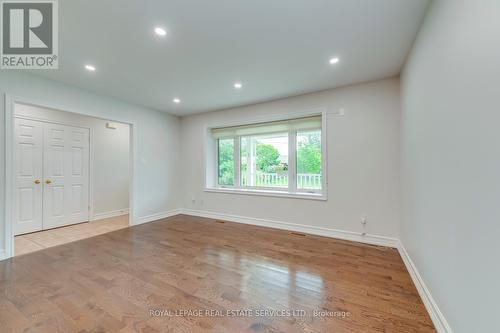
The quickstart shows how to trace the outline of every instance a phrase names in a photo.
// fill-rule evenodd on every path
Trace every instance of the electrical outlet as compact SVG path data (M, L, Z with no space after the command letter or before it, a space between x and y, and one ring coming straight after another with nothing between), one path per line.
M368 216L365 215L361 216L360 223L362 224L363 232L362 231L361 236L366 236L366 225L368 222L367 217Z

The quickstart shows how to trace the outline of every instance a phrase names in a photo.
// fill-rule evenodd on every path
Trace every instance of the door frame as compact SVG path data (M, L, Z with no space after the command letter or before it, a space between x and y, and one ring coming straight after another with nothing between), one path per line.
M132 120L125 117L112 118L105 118L100 115L88 110L77 109L71 106L44 101L27 97L23 97L5 94L5 190L5 222L4 226L5 244L5 259L9 258L14 256L14 252L13 211L15 202L14 197L15 192L14 169L14 127L15 105L20 104L52 109L105 120L112 122L118 122L128 124L130 128L129 141L129 175L130 179L129 188L129 226L136 225L135 205L137 201L136 184L137 156L137 124ZM89 215L93 212L92 195L92 187L90 179L93 170L89 168L89 203L91 207ZM92 148L89 146L90 152L89 164L92 160ZM90 134L92 137L92 131L90 128Z
M92 148L93 140L93 128L82 126L78 124L70 122L66 122L50 120L42 117L36 117L21 115L16 115L14 112L13 119L22 119L44 123L74 127L89 130L89 173L88 186L89 192L88 199L89 221L92 221L94 216L94 205L93 201L94 195L93 177L94 173L93 166L94 156L94 152ZM12 208L15 209L16 207L16 201L15 196L12 196L13 200ZM15 161L14 159L13 169L15 172ZM11 221L14 223L14 220Z

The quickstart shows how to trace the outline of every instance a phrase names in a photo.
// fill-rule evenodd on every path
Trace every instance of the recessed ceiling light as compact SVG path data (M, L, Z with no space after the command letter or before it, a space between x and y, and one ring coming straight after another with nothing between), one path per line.
M333 65L333 64L337 64L339 62L339 58L338 57L334 57L330 59L329 62L329 63Z
M92 71L92 72L96 70L95 66L88 64L86 66L85 64L85 69L89 70L87 71Z
M156 27L154 30L157 35L161 36L165 36L167 34L166 30L160 27Z
M239 89L243 88L242 87L242 83L238 82L234 83L234 88Z
M174 103L178 104L182 101L178 98L174 98L173 101Z

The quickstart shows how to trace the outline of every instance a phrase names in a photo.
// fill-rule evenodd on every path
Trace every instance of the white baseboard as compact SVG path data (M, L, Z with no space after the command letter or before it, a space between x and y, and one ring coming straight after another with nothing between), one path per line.
M98 213L94 214L94 216L90 218L90 221L94 221L103 219L115 217L125 215L129 213L129 209L127 208L123 208L125 209L116 210L102 213Z
M168 211L154 214L136 218L134 222L134 225L138 225L166 218L176 215L181 214L181 209L176 209Z
M238 223L254 225L305 233L321 236L329 237L375 245L397 248L399 244L399 240L395 238L369 234L363 235L356 232L334 229L284 222L258 218L240 216L214 212L212 211L207 211L187 209L181 209L182 214L230 221Z
M452 329L441 312L411 258L402 243L396 238L367 234L363 236L359 233L349 231L312 226L250 217L246 217L208 211L188 209L176 209L141 217L135 219L134 225L138 225L162 219L181 214L203 217L207 218L225 220L233 222L293 231L306 233L315 235L335 238L381 246L397 248L407 269L430 316L438 333L453 333ZM95 215L98 219L121 215L123 214L124 210ZM0 249L0 261L6 259L6 251ZM117 212L123 212L121 214L112 215Z
M404 263L408 271L427 310L431 318L438 333L451 333L453 332L450 326L443 315L421 276L418 271L415 265L402 243L400 242L398 249Z
M411 259L399 239L371 234L364 235L350 231L311 226L271 220L233 215L208 211L188 209L180 209L182 214L229 221L233 222L287 230L340 239L382 246L397 248L410 275L438 333L454 333L442 314Z

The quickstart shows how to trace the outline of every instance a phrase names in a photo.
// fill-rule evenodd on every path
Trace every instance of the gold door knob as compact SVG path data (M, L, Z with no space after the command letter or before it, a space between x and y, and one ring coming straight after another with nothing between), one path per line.
M38 180L38 179L33 182L36 184L40 184L41 183L40 180Z
M51 184L52 182L52 181L48 179L48 180L45 181L46 184Z

